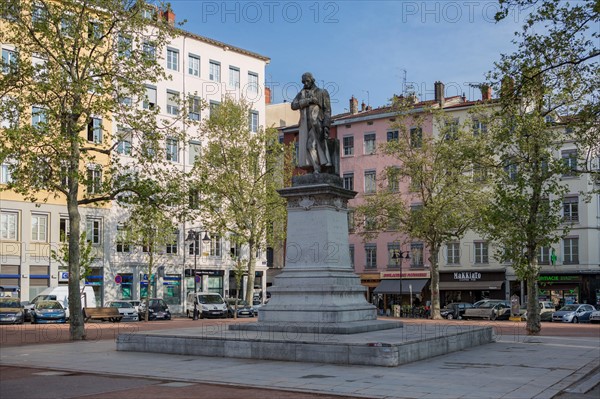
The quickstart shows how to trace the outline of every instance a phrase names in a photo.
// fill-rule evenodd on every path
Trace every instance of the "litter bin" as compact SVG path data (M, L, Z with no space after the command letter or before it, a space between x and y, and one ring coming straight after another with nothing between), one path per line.
M393 305L393 313L394 317L400 317L400 305Z

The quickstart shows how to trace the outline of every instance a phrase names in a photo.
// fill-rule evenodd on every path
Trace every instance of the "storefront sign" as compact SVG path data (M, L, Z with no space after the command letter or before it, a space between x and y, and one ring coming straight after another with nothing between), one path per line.
M381 279L387 279L410 278L422 278L426 279L430 278L430 271L414 271L402 272L398 271L396 272L381 272Z
M482 275L480 272L455 272L454 274L453 272L454 280L459 281L477 281L481 279Z
M550 283L555 282L576 282L580 281L580 276L568 275L545 275L543 276L539 276L539 281L542 282L546 282Z

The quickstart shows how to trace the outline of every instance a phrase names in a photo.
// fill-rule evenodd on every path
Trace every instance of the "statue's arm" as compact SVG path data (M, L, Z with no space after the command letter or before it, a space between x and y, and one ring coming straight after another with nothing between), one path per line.
M299 109L307 107L309 104L309 99L303 98L301 90L296 96L292 102L291 105L292 110L299 110Z

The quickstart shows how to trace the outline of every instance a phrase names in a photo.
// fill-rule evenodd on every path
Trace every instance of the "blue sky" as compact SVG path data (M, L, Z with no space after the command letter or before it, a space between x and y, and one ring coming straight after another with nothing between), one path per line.
M497 0L418 1L222 1L170 0L178 21L187 20L183 29L270 57L272 62L266 67L266 83L273 88L273 102L290 101L299 89L301 73L312 72L319 86L329 89L334 114L344 112L352 95L374 107L385 105L393 94L402 94L404 81L412 84L421 100L433 99L433 84L437 79L445 83L447 96L465 94L468 99L480 99L480 93L468 85L474 82L481 82L501 53L511 52L513 34L523 22L523 16L516 10L504 21L498 24L493 21L493 16L498 9Z

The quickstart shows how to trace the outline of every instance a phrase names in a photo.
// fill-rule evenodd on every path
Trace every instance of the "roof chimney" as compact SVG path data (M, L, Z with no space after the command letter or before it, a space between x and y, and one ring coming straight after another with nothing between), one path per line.
M358 101L353 95L350 100L350 112L351 114L355 114L358 113Z
M163 20L169 24L170 26L174 26L175 24L175 14L169 6L168 8L161 12Z
M366 103L365 105L364 100L361 104L361 112L364 112L366 109Z
M434 84L434 89L435 101L440 105L438 106L443 107L444 105L445 98L444 97L444 84L440 81L436 81Z
M482 97L482 101L488 101L492 99L492 90L491 86L487 85L483 85L479 88L481 89Z
M270 88L265 86L264 91L265 89L265 104L267 105L271 104L271 90Z

